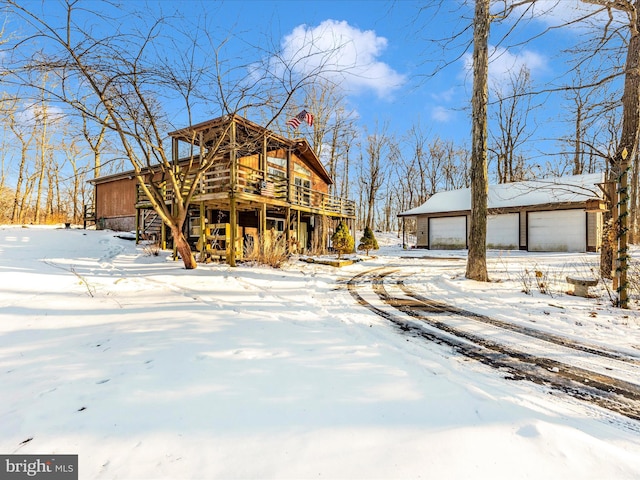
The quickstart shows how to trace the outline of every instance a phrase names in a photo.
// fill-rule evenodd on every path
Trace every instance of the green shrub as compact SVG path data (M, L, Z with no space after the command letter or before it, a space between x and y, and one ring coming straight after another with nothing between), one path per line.
M331 238L333 244L333 248L337 251L339 259L343 253L349 253L353 252L354 246L354 240L349 231L348 227L344 221L340 221L339 225L334 233Z
M358 246L358 250L365 250L368 256L370 250L378 250L379 247L377 241L373 232L370 227L365 227L363 235Z

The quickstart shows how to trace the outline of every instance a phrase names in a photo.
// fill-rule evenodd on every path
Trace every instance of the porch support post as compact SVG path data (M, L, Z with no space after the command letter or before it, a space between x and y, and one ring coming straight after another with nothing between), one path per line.
M290 211L290 207L286 207L285 210L285 236L287 252L290 253Z
M260 159L259 160L259 169L262 173L263 177L263 180L267 181L267 139L266 135L265 135L262 140L262 154Z
M230 228L229 237L230 241L229 252L227 256L227 261L230 266L235 267L236 265L236 249L237 227L237 217L235 193L236 189L237 155L236 132L236 123L234 118L231 119L230 134L230 141L231 147L230 154L230 193L229 228Z
M262 203L260 206L258 217L259 215L259 245L260 253L263 254L264 252L264 247L266 244L266 225L267 207L266 203Z
M297 210L297 216L296 237L296 241L298 246L298 250L298 254L302 248L301 243L301 214L300 210Z
M136 207L135 222L135 241L136 245L139 244L140 240L140 232L139 234L140 226L140 209Z
M230 130L230 142L231 146L230 155L230 186L232 195L236 191L237 177L237 160L236 127L235 119L231 119L232 122Z
M205 217L206 211L204 202L200 202L200 210L199 214L200 224L200 238L199 245L201 245L201 249L200 256L201 261L205 260L206 252L206 228Z
M289 147L286 151L286 157L287 179L287 202L292 204L293 194L292 196L293 167L291 159L291 151Z
M229 234L229 240L230 245L228 246L229 250L227 256L227 261L230 266L236 267L236 251L237 229L237 221L236 200L233 195L230 199L229 224L230 231Z

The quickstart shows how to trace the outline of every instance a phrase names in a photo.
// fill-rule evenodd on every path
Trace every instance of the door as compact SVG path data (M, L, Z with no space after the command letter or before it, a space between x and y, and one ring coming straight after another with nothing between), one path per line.
M463 249L467 247L466 216L451 217L433 218L429 219L429 249Z
M579 209L565 210L538 212L528 212L528 251L547 251L580 252L586 251L586 212L580 208Z
M487 220L487 249L519 249L519 213L508 214L488 215Z

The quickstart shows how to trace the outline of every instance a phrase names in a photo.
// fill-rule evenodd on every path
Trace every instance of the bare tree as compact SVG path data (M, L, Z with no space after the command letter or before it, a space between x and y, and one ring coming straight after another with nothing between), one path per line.
M488 42L490 23L490 0L476 0L475 5L473 45L473 83L472 106L472 135L471 172L471 210L468 257L466 271L466 277L470 279L484 282L488 280L486 260L486 230L488 183L487 150L487 114L488 92Z
M345 107L345 97L338 85L326 79L319 78L315 83L304 89L305 99L303 103L305 108L309 110L314 116L312 136L312 144L316 155L323 163L334 182L330 187L330 194L337 195L344 180L348 175L348 157L350 144L356 134L353 112Z
M496 104L493 114L496 128L491 131L492 140L490 150L496 158L497 183L505 183L524 180L526 176L525 158L521 150L535 132L535 128L531 128L529 122L529 114L535 107L532 103L531 96L527 94L531 89L531 81L530 70L523 65L517 73L509 75L509 82L504 86L495 85L493 89Z
M615 9L628 17L628 25L629 39L626 47L625 78L622 99L623 115L620 139L615 153L611 161L613 172L616 178L617 190L618 221L617 232L617 248L618 254L616 270L616 289L618 293L618 304L623 308L628 308L628 283L627 279L628 261L628 207L629 203L628 184L628 173L631 167L631 160L636 158L637 154L638 142L640 138L640 0L582 0L586 3L600 5L608 9L611 19Z
M101 118L97 123L97 128L95 132L90 128L89 123L91 119L84 114L82 114L82 134L84 138L89 146L94 158L93 161L93 173L96 178L101 175L102 161L102 151L109 122L109 117L108 113L96 113L91 116L91 118Z
M240 148L231 141L231 122L226 123L209 138L204 154L192 150L187 152L188 166L181 165L164 144L166 131L173 117L164 109L165 102L174 101L172 108L180 104L189 125L193 122L194 108L203 108L203 103L221 115L233 115L268 107L273 113L267 127L277 118L297 90L305 86L322 67L322 61L316 62L319 66L301 76L294 66L281 57L260 50L261 61L244 62L229 69L222 59L226 40L216 44L207 27L186 26L181 30L178 20L164 18L152 19L145 12L146 29L126 32L96 27L101 24L121 24L116 20L83 10L75 0L66 0L64 19L60 24L52 17L27 7L35 5L11 0L5 0L12 12L30 26L30 36L20 40L15 46L23 50L35 43L48 46L34 55L32 50L23 60L20 71L49 71L58 78L59 88L47 91L50 96L77 114L89 119L101 130L105 128L118 138L123 152L133 167L140 188L172 234L175 247L188 270L196 267L195 259L183 233L188 208L202 176L231 147ZM166 53L167 42L173 42L178 36L189 41L187 48L174 48L183 55L170 58ZM37 87L28 77L21 76L17 82ZM166 202L165 186L173 192L173 202ZM171 40L161 36L165 27L171 34ZM75 20L80 12L83 16L82 21ZM303 62L298 56L294 61Z
M364 200L363 206L365 210L365 221L363 227L374 228L374 224L376 211L376 202L378 193L383 185L386 177L386 158L388 154L389 144L389 139L386 132L387 128L385 124L380 132L377 128L376 131L367 135L365 148L366 152L366 159L362 162L359 180L363 194Z
M11 216L12 223L17 223L24 215L24 207L23 186L28 176L29 150L35 138L35 123L28 125L18 119L17 114L17 100L13 99L10 106L7 110L6 122L9 122L9 128L15 136L19 143L20 157L18 169Z

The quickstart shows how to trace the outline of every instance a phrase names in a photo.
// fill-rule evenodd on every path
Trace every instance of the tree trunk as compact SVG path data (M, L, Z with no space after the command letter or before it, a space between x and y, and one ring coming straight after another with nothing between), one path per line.
M631 15L634 22L630 25L631 35L628 46L625 70L625 82L622 100L623 106L623 120L621 138L614 159L614 166L613 170L617 177L617 204L618 208L617 243L617 250L618 254L616 270L616 276L618 280L619 306L627 309L628 295L627 275L628 265L628 241L627 237L628 223L628 172L631 159L635 157L639 138L640 116L640 23L638 16L640 12L640 0L635 0L634 5L635 15Z
M479 281L488 281L486 261L486 233L488 188L487 155L487 114L488 92L488 39L490 23L489 14L490 0L476 0L474 23L474 41L473 64L474 73L472 107L472 147L471 170L471 207L470 230L466 278Z
M28 148L24 141L20 138L22 143L21 152L21 157L18 174L12 209L11 220L14 224L19 222L24 205L21 201L22 189L22 185L24 180L27 160L27 150Z
M632 174L630 192L630 220L629 231L630 235L629 242L634 245L637 244L639 239L638 234L638 223L639 213L638 208L640 207L639 198L639 174L638 170L639 166L639 152L636 150L632 164Z
M180 257L183 261L185 269L195 269L197 265L195 258L190 246L185 238L183 233L181 229L174 225L170 227L177 251Z
M615 228L613 224L613 218L612 211L609 210L603 213L603 224L602 243L600 251L600 277L607 279L612 279L612 274L614 267L615 258L614 254L616 242Z

